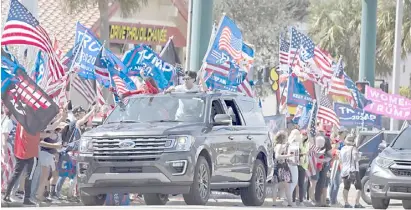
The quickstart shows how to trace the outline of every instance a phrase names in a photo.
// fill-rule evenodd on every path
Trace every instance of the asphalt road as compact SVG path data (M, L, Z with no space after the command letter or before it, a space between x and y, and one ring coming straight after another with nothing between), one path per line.
M74 210L97 209L112 210L125 209L142 210L155 210L178 209L205 209L203 210L212 209L224 209L228 210L251 209L255 209L274 208L270 206L256 207L233 206L197 206L175 205L168 205L166 206L120 206L122 207L116 206L106 206L100 207L102 206L87 207L81 206L59 207L41 207L41 209L48 210ZM21 210L25 209L29 210L36 209L38 208L23 207L17 209ZM402 206L393 206L395 207L391 207L388 209L403 209ZM278 210L287 209L291 209L289 208L284 208L276 207L273 209L280 209ZM307 207L303 209L319 209L317 208L311 208ZM337 210L341 208L331 208L334 210ZM325 209L331 209L329 208L322 208ZM341 210L344 209L343 207Z

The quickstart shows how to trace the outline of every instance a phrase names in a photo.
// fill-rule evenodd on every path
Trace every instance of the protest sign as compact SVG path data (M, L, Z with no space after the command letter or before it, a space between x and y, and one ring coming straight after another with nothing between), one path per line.
M288 90L287 94L288 94L287 100L287 104L302 105L306 105L312 103L314 98L306 88L302 82L300 82L298 77L297 77L292 76L288 78Z
M381 116L376 114L370 113L358 108L354 109L350 105L338 103L334 103L334 110L336 114L339 118L340 124L341 125L345 127L350 128L358 126L368 126L377 127L377 128L381 127Z
M393 94L389 94L382 91L382 90L366 86L365 93L365 97L373 103L367 105L364 110L372 113L386 116L392 118L402 120L411 120L411 100L401 96Z

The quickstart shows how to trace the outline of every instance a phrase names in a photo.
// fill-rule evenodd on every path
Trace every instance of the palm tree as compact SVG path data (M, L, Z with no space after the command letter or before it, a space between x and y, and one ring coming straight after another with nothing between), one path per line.
M338 0L314 0L309 9L309 14L310 34L316 43L336 57L342 56L346 65L345 71L353 78L358 78L359 57L361 26L361 0L346 0L342 1ZM378 1L377 24L377 44L376 75L385 75L391 73L393 55L395 19L395 9L396 5L395 1ZM402 43L402 56L405 57L407 53L411 52L411 13L407 12L411 10L411 0L405 0L404 11Z
M79 10L83 10L89 6L97 4L99 9L100 15L100 37L101 41L106 43L106 46L109 46L109 24L108 13L109 5L114 3L118 3L123 16L127 17L135 11L148 4L148 0L63 0L63 2L66 6L69 12L75 12Z

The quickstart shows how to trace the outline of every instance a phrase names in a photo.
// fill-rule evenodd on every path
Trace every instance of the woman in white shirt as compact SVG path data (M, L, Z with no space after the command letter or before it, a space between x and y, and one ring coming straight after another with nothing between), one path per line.
M288 165L291 173L292 181L289 185L291 194L295 189L297 185L299 177L298 176L299 155L299 151L301 139L301 134L299 130L295 129L293 130L292 130L288 138L288 152L291 156L288 160Z
M345 204L344 208L352 208L348 201L348 195L350 188L351 184L355 184L354 185L357 191L356 196L355 204L354 208L364 208L360 203L360 197L362 188L361 181L359 173L359 166L360 154L358 150L355 145L355 135L350 134L346 137L345 142L345 146L341 150L339 156L340 161L342 166L341 169L341 176L343 180L344 186L343 197Z

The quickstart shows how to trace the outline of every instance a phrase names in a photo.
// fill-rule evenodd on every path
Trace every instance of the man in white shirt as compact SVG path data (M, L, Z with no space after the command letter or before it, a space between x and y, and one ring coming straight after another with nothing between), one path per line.
M183 85L173 86L169 88L165 91L166 93L177 92L195 92L199 91L199 89L198 85L195 84L197 76L197 73L193 71L186 71L185 74L184 78L183 76L184 83Z
M359 172L359 166L360 154L358 150L355 145L355 135L350 134L346 137L345 141L345 145L340 152L339 157L341 164L341 176L343 180L344 186L343 197L345 204L344 208L352 208L348 201L348 195L350 188L351 184L355 184L354 185L357 191L356 196L355 204L354 208L364 208L359 202L361 194L362 187Z

